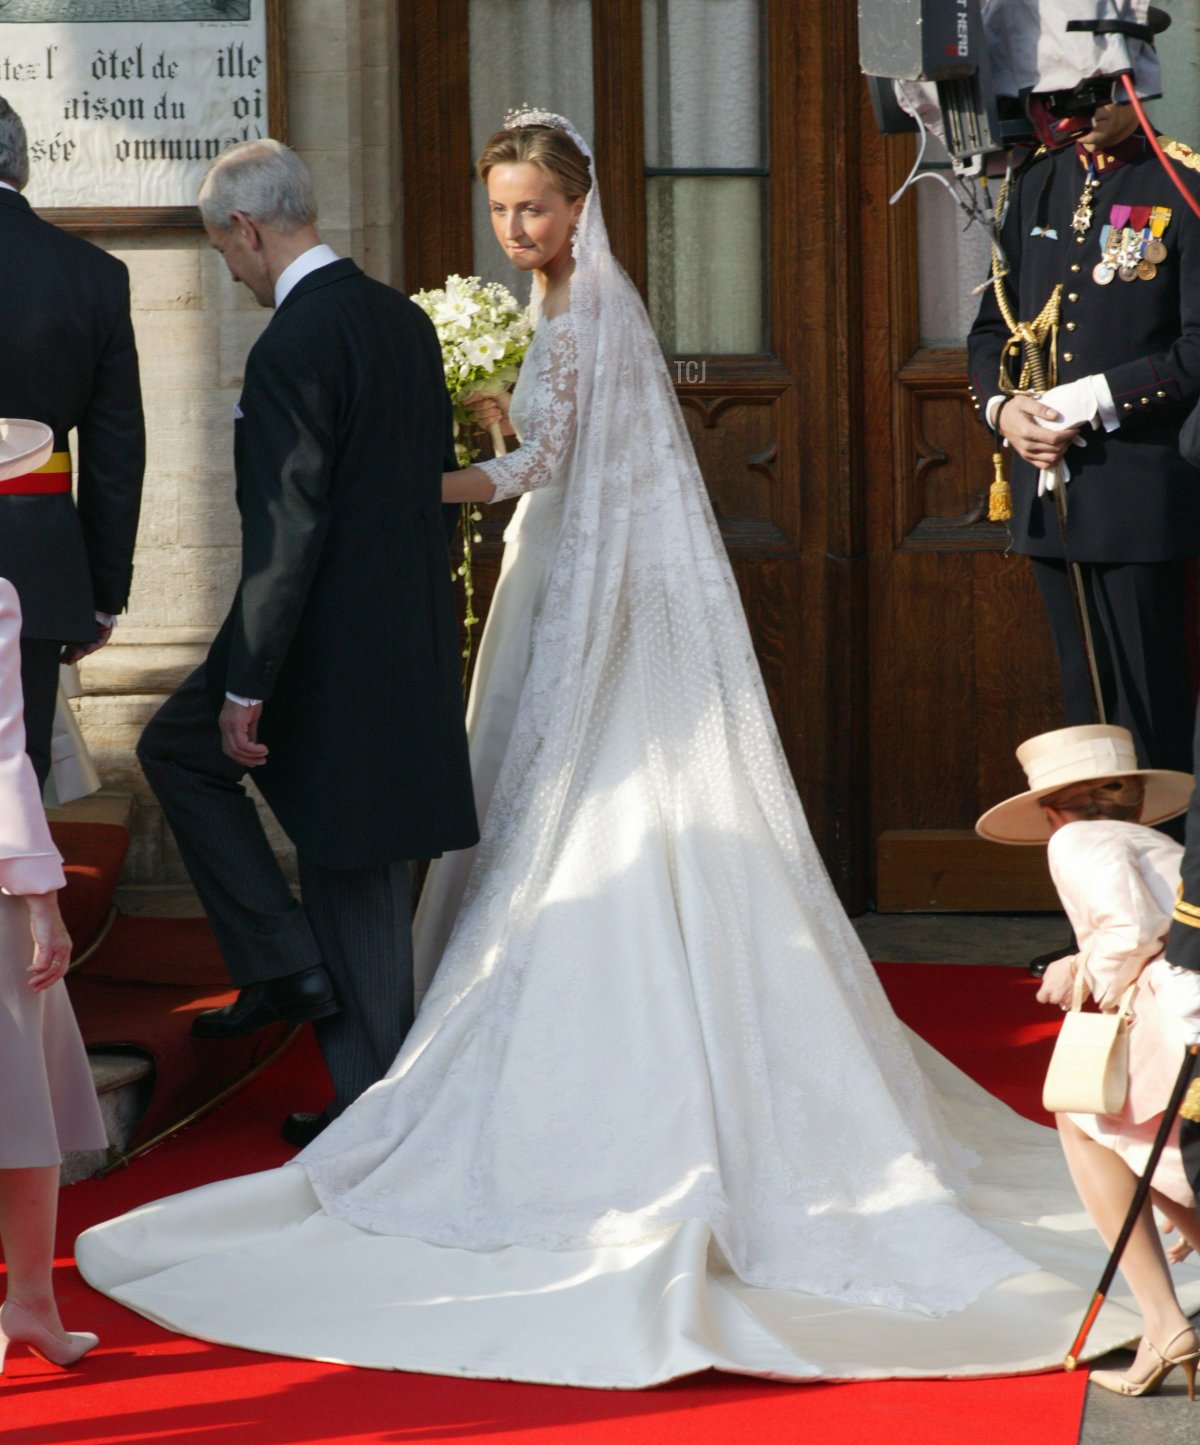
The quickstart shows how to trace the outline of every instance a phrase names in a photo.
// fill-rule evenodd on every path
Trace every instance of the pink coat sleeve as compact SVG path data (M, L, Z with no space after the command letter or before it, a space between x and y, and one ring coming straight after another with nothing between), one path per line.
M47 893L65 886L61 857L53 845L31 762L26 755L20 671L20 605L15 590L8 581L0 577L0 888L11 894Z
M1127 823L1087 822L1071 824L1052 835L1048 852L1051 873L1086 960L1093 996L1103 1010L1115 1010L1126 987L1137 979L1144 967L1162 951L1171 916L1152 894L1138 866L1137 838L1140 830Z

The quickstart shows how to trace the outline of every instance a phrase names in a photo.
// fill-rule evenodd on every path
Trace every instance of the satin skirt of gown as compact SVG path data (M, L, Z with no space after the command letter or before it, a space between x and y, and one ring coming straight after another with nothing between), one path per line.
M688 839L666 838L630 857L620 822L633 801L618 698L603 736L589 806L608 819L608 845L571 861L573 882L543 901L544 944L516 979L493 963L503 948L502 921L473 940L474 961L444 966L392 1071L291 1165L173 1196L91 1229L78 1240L78 1263L88 1282L157 1322L199 1338L286 1355L419 1372L617 1388L638 1388L708 1368L790 1380L989 1375L1058 1367L1107 1258L1069 1180L1054 1132L1022 1120L896 1022L835 898L821 911L797 903L749 804L743 821L749 916ZM512 728L552 547L539 546L538 514L552 520L553 492L522 499L481 647L471 719L472 761L484 816ZM417 960L426 977L454 934L474 856L464 853L433 865L416 923ZM1091 1335L1097 1354L1138 1336L1141 1322L1119 1282ZM961 1178L928 1165L908 1128L915 1098L946 1135ZM1185 1308L1200 1306L1200 1270L1186 1264L1175 1271ZM788 992L779 976L755 989L755 973L776 969L785 950L795 970Z
M477 817L485 819L517 714L532 643L534 619L544 597L552 555L538 540L542 530L535 525L528 540L522 542L524 514L531 506L537 511L554 507L555 497L534 492L521 500L506 536L501 569L480 644L467 711L467 725ZM413 921L414 981L418 1008L429 988L454 930L478 848L449 853L430 864Z

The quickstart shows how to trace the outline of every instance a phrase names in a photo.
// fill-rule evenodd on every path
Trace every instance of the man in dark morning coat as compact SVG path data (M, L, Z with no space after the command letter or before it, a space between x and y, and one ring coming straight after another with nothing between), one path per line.
M1131 106L1111 104L1096 109L1092 130L1064 150L1035 157L1019 173L1003 230L1003 247L1011 269L1006 282L1018 319L1033 322L1061 282L1061 318L1057 339L1057 389L1045 405L1030 396L1014 396L1000 405L1001 348L1010 335L989 287L969 340L970 382L978 405L1012 449L1013 547L1030 558L1050 622L1061 669L1069 726L1094 721L1089 676L1070 595L1053 495L1038 496L1038 472L1063 460L1069 469L1067 547L1070 560L1082 564L1108 722L1130 729L1141 765L1190 771L1192 707L1187 666L1187 582L1191 559L1200 554L1200 471L1179 454L1179 429L1200 391L1200 222L1179 195L1139 129ZM1163 139L1187 190L1200 197L1200 156ZM1125 271L1107 266L1105 240L1114 224L1129 246ZM1058 418L1071 425L1056 433L1039 424Z
M234 277L276 314L250 353L235 418L236 489L242 524L242 574L231 609L204 662L147 726L138 750L240 991L234 1004L199 1015L192 1032L206 1038L236 1037L279 1019L312 1020L336 1090L331 1106L320 1115L291 1115L283 1129L290 1142L305 1143L391 1065L413 1017L409 861L477 842L459 670L459 647L441 497L442 469L453 469L452 421L436 333L419 307L319 242L311 180L300 157L276 141L254 141L233 147L213 164L201 188L200 205L208 236ZM242 781L248 770L296 848L303 904L296 904Z
M0 97L0 414L42 421L55 431L55 455L41 472L6 482L0 492L0 573L16 586L22 609L21 655L27 749L42 784L48 773L60 658L71 662L105 644L128 599L139 514L145 450L137 355L131 323L129 277L125 265L96 247L39 219L21 193L29 178L25 128L9 104ZM68 433L76 428L78 439L77 502L72 497Z

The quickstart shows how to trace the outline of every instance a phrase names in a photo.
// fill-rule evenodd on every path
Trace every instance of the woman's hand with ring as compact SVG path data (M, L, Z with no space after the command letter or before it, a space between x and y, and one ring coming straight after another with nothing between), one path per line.
M61 915L56 891L44 894L27 896L34 944L34 957L28 969L29 985L36 992L40 992L61 979L67 971L72 953L72 942Z

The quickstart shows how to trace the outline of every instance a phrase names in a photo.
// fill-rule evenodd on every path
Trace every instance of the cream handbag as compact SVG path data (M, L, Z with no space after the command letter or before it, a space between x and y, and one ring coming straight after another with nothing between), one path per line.
M1118 1114L1124 1106L1128 1087L1129 1052L1128 1027L1136 978L1123 993L1116 1013L1082 1012L1082 1005L1087 979L1083 958L1077 966L1070 1010L1065 1014L1044 1083L1042 1105L1050 1113Z

